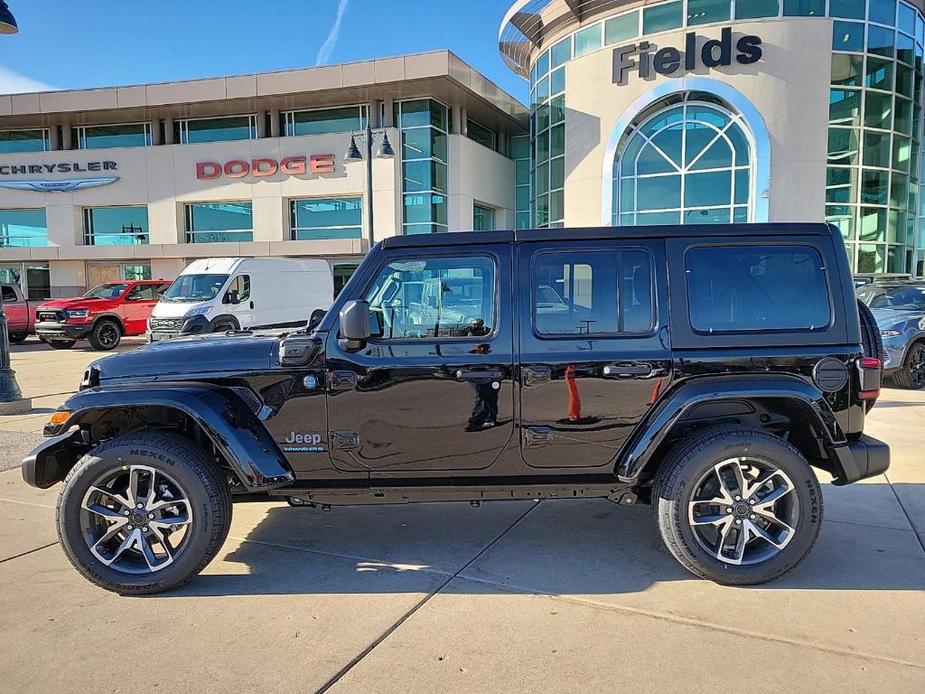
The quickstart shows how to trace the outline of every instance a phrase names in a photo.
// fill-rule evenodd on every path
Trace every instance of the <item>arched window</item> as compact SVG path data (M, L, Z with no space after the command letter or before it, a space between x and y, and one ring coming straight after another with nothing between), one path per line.
M687 92L662 99L640 113L626 131L618 148L613 171L614 192L613 225L724 223L753 221L753 155L742 119L714 96L700 92Z

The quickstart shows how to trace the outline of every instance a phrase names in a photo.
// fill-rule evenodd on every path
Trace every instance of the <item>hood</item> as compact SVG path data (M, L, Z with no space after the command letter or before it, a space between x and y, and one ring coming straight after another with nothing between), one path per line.
M209 305L210 302L199 301L191 302L171 302L160 300L153 308L151 314L151 318L175 318L182 317L195 308L205 305Z
M104 303L109 300L80 297L67 298L50 300L44 302L39 305L38 309L57 310L75 308L84 308L90 305Z
M213 335L176 339L147 345L135 350L110 356L95 362L92 366L99 370L101 383L114 379L131 379L148 377L152 380L180 380L218 372L266 371L275 360L274 354L278 340L278 335L237 334L226 336Z
M890 308L875 308L872 312L880 328L885 329L900 323L904 323L910 321L918 321L925 317L925 311L921 310L901 310Z

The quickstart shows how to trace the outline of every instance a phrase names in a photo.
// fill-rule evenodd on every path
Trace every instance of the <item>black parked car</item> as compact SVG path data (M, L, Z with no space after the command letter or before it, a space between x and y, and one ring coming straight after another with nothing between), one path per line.
M890 464L888 446L863 434L865 415L878 393L881 372L875 327L866 311L860 320L841 234L827 225L777 224L463 233L389 238L374 248L315 329L274 336L252 334L176 340L101 360L88 369L80 390L53 415L44 442L22 463L25 480L40 488L64 481L57 513L61 543L76 568L93 583L121 593L152 593L180 585L202 569L218 552L228 532L233 501L276 498L298 505L374 504L422 501L600 497L624 504L649 503L668 550L694 574L728 584L756 584L778 577L801 562L816 541L824 506L814 467L843 485L884 472Z

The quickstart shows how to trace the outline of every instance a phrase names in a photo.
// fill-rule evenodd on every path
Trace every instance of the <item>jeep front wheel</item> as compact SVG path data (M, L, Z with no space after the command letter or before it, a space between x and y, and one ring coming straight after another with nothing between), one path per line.
M122 334L120 326L114 320L102 319L96 323L89 334L88 341L93 349L99 351L108 351L113 349L118 346L121 340Z
M227 536L231 518L231 495L223 474L205 454L188 440L172 434L156 432L129 434L112 440L94 449L80 460L66 477L57 508L58 537L70 561L84 577L104 589L123 594L151 594L175 588L190 580L214 558Z
M696 575L729 585L747 585L763 583L783 575L802 561L816 542L822 518L822 493L817 480L807 461L793 446L776 436L757 430L738 427L726 427L706 431L670 451L659 471L653 491L653 505L659 529L667 548L683 566Z

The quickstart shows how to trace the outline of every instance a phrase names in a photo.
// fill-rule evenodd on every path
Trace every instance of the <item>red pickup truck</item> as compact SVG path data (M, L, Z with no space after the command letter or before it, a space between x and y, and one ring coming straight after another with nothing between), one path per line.
M3 308L7 317L9 338L11 343L22 343L29 334L33 334L37 306L41 304L41 300L25 300L19 285L2 284L0 288L0 296L2 296Z
M79 340L86 338L94 350L112 350L119 344L123 336L143 335L146 330L146 324L151 311L171 282L167 280L106 282L93 288L81 297L45 301L36 310L35 333L55 349L69 349Z

